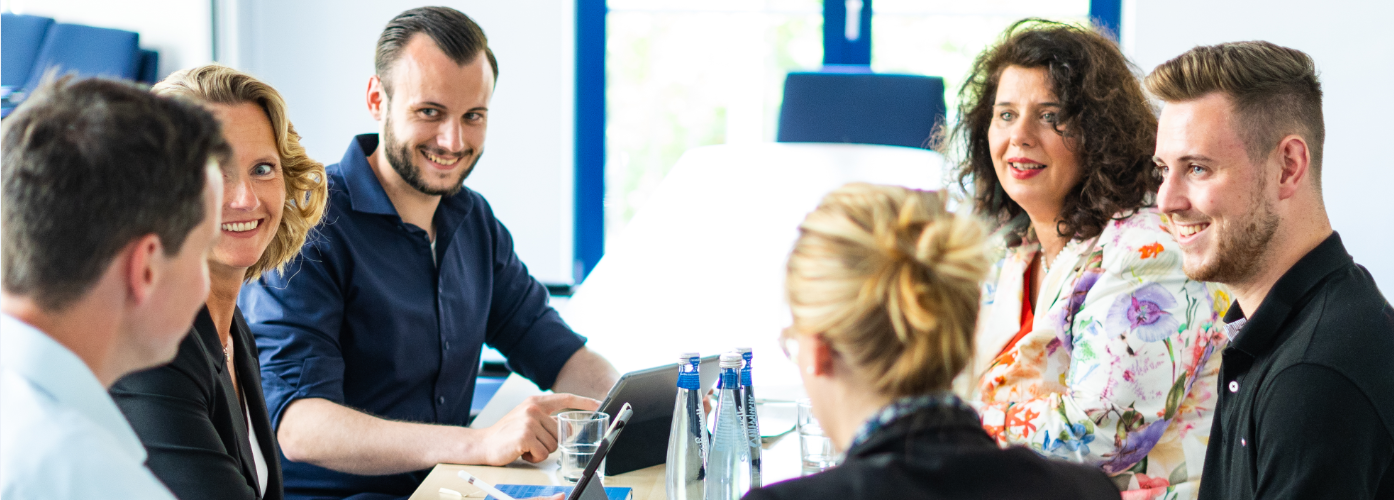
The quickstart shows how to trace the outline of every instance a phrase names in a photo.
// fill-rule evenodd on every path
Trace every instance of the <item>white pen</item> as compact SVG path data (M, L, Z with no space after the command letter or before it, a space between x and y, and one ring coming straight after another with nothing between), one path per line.
M517 500L509 495L502 492L492 485L472 475L465 471L458 471L458 476L464 479L474 486L483 490L497 500Z

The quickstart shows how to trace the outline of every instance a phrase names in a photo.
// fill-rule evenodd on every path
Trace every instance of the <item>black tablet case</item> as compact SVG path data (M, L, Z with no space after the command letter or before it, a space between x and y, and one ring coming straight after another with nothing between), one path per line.
M628 373L612 388L600 411L614 416L626 402L630 403L633 414L624 432L624 439L616 441L606 458L605 475L612 476L664 463L666 458L669 435L677 393L678 364L671 364ZM709 356L702 359L700 374L703 392L713 387L719 375L718 356Z

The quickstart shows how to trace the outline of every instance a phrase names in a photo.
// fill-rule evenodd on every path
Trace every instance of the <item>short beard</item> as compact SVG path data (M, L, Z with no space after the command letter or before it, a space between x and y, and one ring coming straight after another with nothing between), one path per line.
M463 182L470 174L482 155L476 155L472 163L462 171L458 179L447 186L442 188L433 187L426 182L421 172L422 168L417 166L413 161L413 151L410 145L400 143L396 140L390 115L385 121L384 134L382 143L387 161L407 184L422 193L434 196L452 196L460 192L463 188Z
M1213 235L1218 241L1214 254L1214 260L1194 269L1189 266L1184 266L1185 274L1192 280L1231 284L1246 282L1258 273L1261 266L1266 260L1266 250L1274 236L1279 225L1279 218L1273 209L1272 202L1267 200L1255 204L1255 210L1243 228L1235 234L1229 235L1217 233ZM1260 196L1263 191L1263 185L1255 193Z

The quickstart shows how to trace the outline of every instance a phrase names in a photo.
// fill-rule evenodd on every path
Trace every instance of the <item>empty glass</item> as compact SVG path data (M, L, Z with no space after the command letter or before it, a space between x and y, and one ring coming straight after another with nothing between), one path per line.
M573 484L579 480L588 464L597 451L609 422L609 415L603 412L587 411L570 411L557 414L558 426L558 437L560 454L560 478Z
M837 465L840 461L840 456L835 450L831 440L824 432L821 426L813 415L810 400L802 400L797 403L798 411L797 427L800 441L800 447L802 463L802 474L807 475L817 473Z

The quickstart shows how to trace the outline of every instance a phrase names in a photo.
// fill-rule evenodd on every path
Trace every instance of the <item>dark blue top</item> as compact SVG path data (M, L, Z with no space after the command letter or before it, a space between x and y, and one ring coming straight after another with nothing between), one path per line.
M401 220L366 159L379 144L376 133L357 136L339 164L328 166L330 203L320 226L311 233L301 255L287 265L283 274L271 272L244 287L239 302L259 347L264 391L273 425L277 429L286 405L298 398L321 398L387 419L466 426L483 344L496 348L506 357L510 368L546 389L551 387L562 366L586 341L574 333L548 304L548 293L517 258L510 235L483 197L467 188L442 200L435 213L437 270L426 231ZM282 455L286 498L341 498L364 492L409 496L430 471L383 476L359 476L286 460Z
M1246 319L1222 355L1218 393L1198 497L1203 500L1292 499L1324 498L1394 500L1394 374L1394 309L1382 294L1370 273L1348 254L1338 234L1334 232L1284 272L1248 318L1236 300L1224 317L1226 324Z

